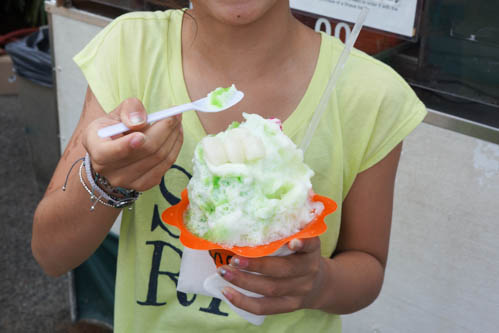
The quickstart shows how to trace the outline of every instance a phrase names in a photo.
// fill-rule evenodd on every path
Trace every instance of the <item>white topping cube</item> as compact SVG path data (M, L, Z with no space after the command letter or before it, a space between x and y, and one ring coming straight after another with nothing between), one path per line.
M237 138L239 141L244 142L244 141L247 137L251 135L251 132L244 128L238 127L233 129L232 129L229 131L228 132L232 138Z
M232 163L244 163L245 157L243 147L243 141L241 137L238 132L234 130L227 131L227 136L224 141L224 146L225 150L228 160Z
M212 137L208 136L202 140L202 144L204 152L205 159L210 163L217 166L228 162L228 160L224 147L223 141L216 137Z
M265 157L265 148L263 143L261 139L258 137L252 135L248 135L245 139L243 143L246 160L251 161L259 159Z

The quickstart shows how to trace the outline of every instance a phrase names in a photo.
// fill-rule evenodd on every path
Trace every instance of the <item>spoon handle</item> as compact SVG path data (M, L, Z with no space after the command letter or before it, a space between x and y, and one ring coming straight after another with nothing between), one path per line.
M165 118L170 117L189 110L196 109L193 103L189 103L181 105L149 114L147 119L147 123L151 123ZM116 124L99 129L98 132L99 137L104 138L109 137L129 131L130 129L122 123Z
M170 108L149 114L148 117L147 122L149 123L173 116L189 110L195 109L195 106L191 103L187 103Z
M125 132L129 130L129 128L122 123L118 123L118 124L113 125L102 128L98 130L98 133L99 137L104 138L109 137Z

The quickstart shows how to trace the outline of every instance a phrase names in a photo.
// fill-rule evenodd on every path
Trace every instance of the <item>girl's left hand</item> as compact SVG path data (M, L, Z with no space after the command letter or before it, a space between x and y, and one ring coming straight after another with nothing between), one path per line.
M222 291L226 298L234 305L239 308L258 315L265 315L290 312L305 308L317 308L317 301L322 290L325 273L326 259L320 255L320 242L319 237L293 240L287 246L296 253L281 257L273 256L258 258L248 258L237 256L232 258L229 266L221 266L218 271L224 279L241 288L263 295L262 298L249 297L244 295L232 288L227 287ZM253 274L248 272L253 272L261 274Z

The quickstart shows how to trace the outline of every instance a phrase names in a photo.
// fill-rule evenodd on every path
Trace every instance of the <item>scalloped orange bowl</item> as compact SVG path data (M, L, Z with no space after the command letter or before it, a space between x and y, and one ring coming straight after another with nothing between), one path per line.
M227 250L233 253L246 257L260 257L269 255L275 252L283 245L296 238L311 238L322 234L327 230L327 226L323 219L327 216L332 213L337 209L337 205L333 200L326 197L314 194L312 200L316 202L322 202L324 206L322 213L318 215L301 230L290 236L264 245L239 247L238 246L230 247L208 241L197 236L192 233L185 227L183 219L184 213L189 204L187 189L184 189L181 194L181 201L177 204L166 209L161 216L163 222L169 225L177 227L180 231L180 240L183 245L189 248L197 250Z

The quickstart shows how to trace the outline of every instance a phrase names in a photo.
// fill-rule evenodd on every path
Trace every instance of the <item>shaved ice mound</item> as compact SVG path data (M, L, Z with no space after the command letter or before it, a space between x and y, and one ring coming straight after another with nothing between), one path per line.
M244 113L245 122L232 124L228 129L213 136L207 136L196 146L193 159L193 176L188 185L189 206L184 217L186 227L195 235L212 242L227 246L254 246L263 245L295 234L322 212L323 203L311 201L312 186L310 180L314 173L303 161L303 152L280 130L280 122L275 119L265 119L258 115Z

